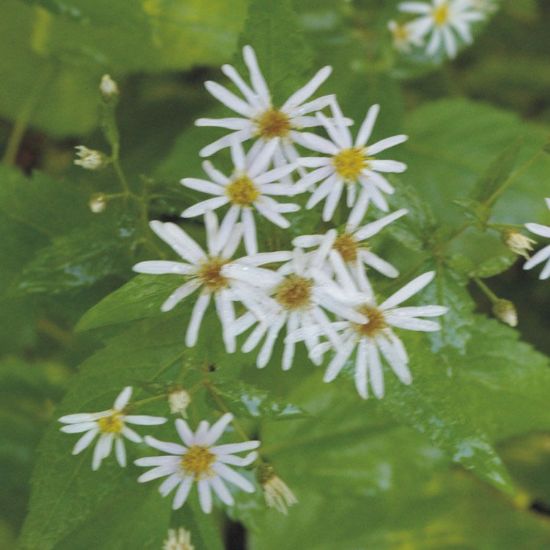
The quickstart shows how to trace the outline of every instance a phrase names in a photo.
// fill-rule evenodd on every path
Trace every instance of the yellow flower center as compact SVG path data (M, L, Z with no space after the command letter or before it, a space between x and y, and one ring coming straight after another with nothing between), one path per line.
M448 21L449 17L449 8L448 4L444 3L434 9L433 14L433 18L436 25L441 26L445 25Z
M343 149L337 154L333 156L332 162L337 174L341 176L345 181L352 182L356 181L362 170L368 166L368 158L366 156L363 148L351 147L353 148Z
M275 292L275 298L286 310L295 310L304 309L310 306L313 280L296 275L290 275L279 285Z
M358 251L358 247L357 243L352 235L348 233L343 233L336 238L334 243L333 248L339 252L345 262L353 262L357 259Z
M367 316L368 322L364 324L354 324L354 327L357 333L361 336L372 337L384 329L388 327L382 311L375 307L367 305L363 305L359 310L359 312Z
M291 129L291 125L289 117L284 113L276 109L271 108L259 116L256 120L257 130L257 134L262 137L268 139L279 137L283 138L287 136Z
M209 449L203 446L193 445L186 452L181 459L181 466L186 473L194 476L196 480L212 475L211 467L215 459L215 455L209 451Z
M203 262L197 274L197 276L205 287L212 292L218 291L228 286L228 279L221 274L221 269L228 261L220 258L214 257L215 258L210 258Z
M103 433L119 434L122 430L124 426L124 423L122 419L122 415L119 413L113 413L112 415L98 419L99 430Z
M232 203L241 206L250 206L260 195L260 191L249 177L245 176L241 176L229 183L226 188L226 194Z

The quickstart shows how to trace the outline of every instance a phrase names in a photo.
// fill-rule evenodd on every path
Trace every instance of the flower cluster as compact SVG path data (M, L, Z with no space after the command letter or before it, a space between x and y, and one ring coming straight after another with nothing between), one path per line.
M431 0L422 2L416 1L399 3L399 9L402 13L417 16L401 23L391 20L388 25L393 37L394 45L398 50L404 53L411 53L414 48L425 48L426 56L433 57L443 50L448 57L453 58L457 55L460 44L471 44L473 40L470 26L484 20L489 13L495 10L495 3L491 0Z
M197 341L201 322L211 301L215 303L227 352L235 352L239 335L247 333L242 345L244 353L258 348L257 367L267 366L279 338L283 338L282 369L291 369L297 343L303 341L313 362L319 365L328 351L334 354L324 379L330 382L354 354L358 394L367 398L367 379L372 380L374 396L383 397L382 368L378 350L404 384L411 381L405 349L392 328L428 331L439 329L438 323L418 318L443 315L447 309L438 306L395 308L430 282L434 273L425 273L377 306L367 267L393 279L399 275L396 268L370 250L367 240L408 212L404 208L365 225L363 220L371 204L383 212L389 212L387 197L395 191L385 174L405 172L406 164L379 155L408 139L406 135L397 135L370 143L380 108L372 105L354 137L349 128L353 122L344 116L334 95L310 98L331 73L329 66L322 69L305 86L293 94L281 107L274 106L253 49L247 45L242 52L251 77L249 85L231 65L222 69L242 95L242 99L218 83L206 82L207 90L241 118L199 119L196 124L227 128L231 132L203 149L200 155L207 156L229 147L233 166L230 174L221 173L209 160L203 163L206 179L182 178L181 185L212 196L183 210L182 217L204 216L207 248L203 249L182 229L171 223L151 222L151 227L184 261L142 261L133 268L140 273L177 275L183 282L162 305L165 312L198 290L187 330L186 343L192 347ZM262 218L284 229L291 224L286 216L300 209L297 198L306 193L305 208L310 210L323 201L322 220L329 223L338 213L347 212L348 219L341 231L332 229L323 234L301 236L293 240L293 251L259 252L256 223ZM242 239L246 255L234 259ZM221 223L213 210L225 209ZM326 137L310 132L316 126ZM316 154L301 155L300 148ZM242 143L253 140L247 151Z
M203 163L205 178L182 178L182 185L211 196L185 209L182 218L203 217L205 232L204 247L174 222L151 221L150 229L174 251L179 260L147 260L134 265L135 272L176 277L180 282L160 307L165 312L194 297L185 336L186 346L197 344L202 323L212 302L221 326L221 334L227 353L257 351L256 363L261 369L278 353L284 371L292 367L297 346L304 345L312 362L320 366L328 355L325 381L330 382L347 366L354 372L358 395L367 399L370 386L377 399L384 395L383 369L385 361L403 383L411 383L407 352L396 330L438 331L438 323L430 319L444 314L447 308L435 305L408 307L400 306L434 279L434 272L423 273L386 298L378 299L368 270L393 279L400 275L396 267L371 250L370 239L407 214L406 208L391 212L387 197L395 191L386 174L405 172L406 164L379 155L408 139L402 134L371 142L380 106L371 106L354 136L349 128L353 122L344 116L334 95L311 98L332 71L326 66L280 107L275 107L251 46L244 47L244 60L250 72L250 84L229 64L222 68L243 97L216 83L206 82L208 91L241 117L197 120L197 125L227 128L230 132L199 152L204 157L229 147L233 169L224 174L209 161ZM184 505L195 483L202 511L210 513L215 498L229 507L234 501L231 485L248 493L256 489L250 478L236 471L257 462L260 442L256 440L217 444L234 418L227 412L211 425L203 419L194 432L183 418L192 400L192 391L172 384L164 396L170 412L178 415L173 425L181 441L171 442L136 433L129 425L153 426L166 423L168 418L131 414L142 402L131 402L132 388L124 388L110 409L96 413L80 413L61 417L63 433L83 433L72 451L79 454L97 438L91 465L96 471L114 448L119 466L126 466L125 440L145 445L163 454L138 458L135 465L150 468L137 479L141 483L164 478L159 487L162 496L171 495L174 510ZM292 214L301 208L312 209L324 202L319 219L328 224L338 216L337 226L319 233L294 237L290 250L266 251L258 237L257 224L273 224L284 229L290 227ZM269 464L259 463L257 481L262 486L267 504L284 513L298 500ZM165 548L192 548L187 531L170 530ZM384 214L373 221L364 220L371 205ZM310 132L314 127L325 136ZM216 210L224 212L220 222Z

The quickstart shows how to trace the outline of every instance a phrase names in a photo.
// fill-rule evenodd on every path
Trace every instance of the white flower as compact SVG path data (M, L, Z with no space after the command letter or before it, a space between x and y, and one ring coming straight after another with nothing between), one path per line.
M161 441L148 436L144 439L148 445L168 454L161 456L141 458L135 461L135 465L153 468L139 477L138 482L146 482L166 476L159 489L162 496L166 496L177 488L173 502L173 509L178 509L185 503L194 482L196 481L201 509L208 514L212 509L212 490L225 505L233 505L234 500L224 481L228 481L250 494L256 489L251 482L229 466L247 466L256 460L258 453L252 452L242 458L233 454L256 449L260 444L259 440L220 445L215 445L234 416L228 413L224 415L210 427L208 422L202 420L194 434L184 420L176 419L175 425L183 444Z
M429 34L430 36L426 51L428 55L434 56L443 45L449 57L454 58L458 52L457 35L467 44L473 41L470 29L472 23L483 20L485 16L482 12L475 9L471 0L433 0L429 2L404 2L399 5L400 10L407 13L418 14L418 18L409 23L410 28L415 36L423 37Z
M328 256L329 269L336 274L341 286L349 287L348 280L350 276L360 291L367 292L372 292L365 268L372 268L388 277L394 278L400 275L396 268L371 251L367 240L379 233L382 229L407 213L407 209L401 209L391 214L358 228L355 219L349 218L344 231L337 236L333 243L333 247ZM325 235L303 235L294 239L293 244L298 247L307 248L314 246L319 246Z
M524 265L524 269L528 270L536 266L545 261L548 261L540 274L540 279L543 280L550 278L550 245L548 245L532 256ZM530 231L535 234L546 238L550 238L550 226L547 226L535 223L529 223L524 226ZM546 198L546 202L549 209L550 209L550 198Z
M125 410L131 397L132 387L125 387L118 396L115 401L112 409L94 413L80 413L68 415L59 418L59 422L67 424L60 429L64 433L80 433L85 432L73 448L72 455L78 454L88 447L98 435L93 455L92 469L96 470L100 467L102 460L110 454L114 443L116 459L121 467L126 466L126 452L123 439L125 438L135 443L139 443L143 440L136 432L127 426L127 424L146 425L157 425L165 423L168 419L160 417L143 415L128 415Z
M503 235L503 240L507 247L514 253L523 257L528 260L529 258L529 253L533 250L533 246L537 242L534 240L529 238L516 230L506 230Z
M255 257L248 257L237 260L230 260L241 241L243 227L239 224L232 224L230 233L223 227L219 229L216 214L207 210L205 217L208 250L206 252L177 225L155 221L150 222L150 228L182 258L184 262L158 260L140 262L133 267L135 272L159 275L168 274L179 276L185 279L184 283L173 292L161 306L162 311L166 312L172 309L181 301L200 288L200 293L195 303L186 334L186 345L191 347L196 344L203 317L213 296L219 319L222 325L224 342L228 352L234 352L236 347L233 326L235 318L233 301L240 301L256 315L261 315L256 303L258 295L262 299L262 293L249 284L233 278L226 270L230 267L246 261L246 267L251 276L256 278L260 287L263 281L269 283L271 274L268 270L255 267ZM261 263L266 258L271 261L286 261L289 257L289 253L268 253L258 255Z
M288 228L291 224L280 214L299 211L299 205L292 203L279 203L271 196L291 196L295 194L295 188L290 184L276 183L295 169L294 165L289 164L268 171L278 140L273 140L259 151L250 150L245 156L241 143L234 141L231 146L231 153L235 170L231 177L227 177L213 167L208 161L202 165L212 181L192 178L185 178L180 181L186 187L210 194L215 197L198 203L188 208L182 213L182 217L188 218L204 214L206 210L214 210L227 204L231 205L221 224L220 233L224 236L232 233L238 220L241 219L244 227L244 243L248 254L256 254L257 248L256 225L253 212L256 212L281 228Z
M176 529L168 529L168 538L164 541L163 546L163 550L193 550L196 548L191 543L191 533L183 528Z
M119 95L119 91L117 83L107 74L102 76L100 84L100 91L104 98L109 100Z
M406 23L401 24L391 19L388 23L388 28L392 34L394 47L399 51L403 53L410 53L414 45L415 46L422 46L422 39L414 33L414 29L410 24Z
M240 98L221 85L211 81L205 83L206 88L213 96L240 116L231 118L213 119L200 119L195 122L199 126L211 126L229 129L230 133L201 150L201 156L207 157L220 150L229 146L234 141L243 142L252 138L258 138L258 147L279 138L275 151L274 160L276 168L283 166L290 162L295 162L299 156L292 142L300 143L300 129L319 126L319 121L312 114L322 109L333 101L334 95L325 96L309 101L309 99L329 76L332 70L329 66L323 68L304 86L291 95L281 107L273 107L270 91L259 68L254 50L249 46L244 46L243 51L244 59L250 74L251 85L247 84L232 65L224 65L221 70L237 87L244 99Z
M97 170L105 166L105 156L99 151L90 149L82 145L74 147L77 151L76 156L77 154L78 159L74 160L74 164L82 167L87 170Z
M189 393L182 388L176 388L168 393L168 400L171 414L180 414L186 418L186 412L188 407L191 402L191 397Z
M403 344L391 329L396 328L418 331L437 331L440 327L437 322L418 318L439 316L448 312L446 307L434 305L415 307L396 307L421 290L434 279L434 272L427 272L411 281L378 306L373 295L369 293L362 293L357 302L357 311L365 315L369 320L365 323L358 323L343 321L334 323L334 328L338 331L343 343L335 350L335 354L329 364L324 377L326 383L334 380L355 351L355 384L358 392L363 398L367 398L369 381L376 398L383 398L384 389L381 353L402 383L410 385L412 378L408 366L408 356ZM330 349L329 343L322 343L311 354L320 356ZM312 329L295 332L294 339L304 339Z
M325 198L322 219L328 222L333 216L344 189L347 189L347 206L352 209L350 217L358 222L362 219L371 201L384 212L389 208L383 193L392 194L395 190L379 172L401 173L407 168L404 163L392 160L378 160L376 154L407 140L407 135L398 135L387 138L370 145L366 145L372 133L379 111L379 106L375 105L370 108L361 126L354 142L338 105L333 103L334 121L330 120L321 113L317 115L331 138L331 141L307 132L303 134L304 146L327 155L322 157L306 157L299 159L299 164L316 169L297 182L297 187L305 189L318 182L322 182L313 192L306 206L309 210Z
M258 368L264 368L271 357L275 343L281 331L286 327L286 333L290 334L302 327L318 327L317 333L303 341L310 351L319 343L319 336L324 335L336 346L341 343L324 310L359 323L366 322L366 318L345 303L351 300L348 294L326 275L322 269L337 233L333 230L328 232L317 251L306 254L300 248L294 249L292 260L283 265L273 274L271 285L264 285L265 297L265 321L258 321L250 312L244 315L236 322L235 331L241 333L256 325L244 343L242 350L247 353L256 348L264 338L256 363ZM285 371L291 368L294 356L296 341L285 339L282 362L282 367ZM242 277L254 283L251 276L240 265L230 271L234 277Z
M274 508L285 515L287 514L288 508L298 503L298 500L292 491L280 477L276 475L274 468L269 464L262 464L258 469L257 477L263 489L266 503L268 507Z

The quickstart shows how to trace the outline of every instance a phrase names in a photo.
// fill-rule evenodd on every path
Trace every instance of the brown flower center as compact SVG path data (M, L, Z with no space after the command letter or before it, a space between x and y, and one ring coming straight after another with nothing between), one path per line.
M119 413L115 413L105 417L99 419L98 422L99 430L103 433L119 434L122 430L124 426L124 423L122 419L122 415Z
M368 157L366 156L363 148L353 147L352 148L344 149L332 157L332 162L337 174L341 176L345 181L352 182L356 181L362 170L368 166Z
M228 279L221 274L222 268L228 261L220 258L208 258L201 266L197 274L197 276L205 287L209 290L213 292L220 290L228 286Z
M279 137L286 137L291 129L290 119L286 114L276 109L272 108L261 114L256 120L258 136L268 139Z
M361 336L372 337L384 329L388 327L382 311L375 307L367 305L363 305L358 311L368 317L368 322L364 324L354 324L354 327L357 333Z
M441 26L445 25L448 21L449 17L449 5L445 3L434 9L433 14L433 18L437 26Z
M225 187L226 194L232 203L241 206L250 206L260 195L260 191L249 177L245 176L241 176L234 180Z
M181 466L186 473L194 476L195 479L199 479L203 477L210 476L212 472L211 467L215 460L215 456L208 448L193 444L181 458Z
M275 292L275 298L286 310L297 310L307 308L311 302L311 298L313 282L311 279L306 278L296 275L290 275L278 286Z
M343 233L336 238L334 243L333 248L339 252L342 257L344 261L350 263L356 261L358 253L358 245L354 238L351 234L347 233Z

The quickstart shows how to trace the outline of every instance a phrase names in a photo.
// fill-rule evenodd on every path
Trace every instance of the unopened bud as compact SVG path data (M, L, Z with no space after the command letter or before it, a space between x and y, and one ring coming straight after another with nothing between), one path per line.
M90 199L88 205L92 213L97 213L95 214L102 213L106 208L107 204L107 200L104 194L93 194Z
M187 408L191 402L191 397L189 393L185 390L181 388L178 388L171 391L168 396L168 400L170 408L170 412L173 414L180 414L184 417L186 417L186 412Z
M260 465L257 471L257 478L262 486L266 503L268 507L274 508L281 513L286 515L289 507L297 503L298 501L295 495L282 479L276 475L274 468L269 464L264 464Z
M107 74L102 76L100 84L100 91L103 97L107 100L111 100L119 95L119 91L117 83Z
M82 167L87 170L97 170L105 166L106 162L105 155L99 151L90 149L82 145L75 146L77 158L74 160L74 164Z
M511 301L504 299L499 299L494 302L492 310L496 318L508 325L512 327L516 327L518 323L517 311L514 305Z
M533 250L533 245L537 242L530 238L515 230L506 230L503 234L503 240L506 245L511 251L528 259L529 257L529 252Z
M194 550L195 546L191 544L191 533L183 528L176 529L168 529L168 538L164 541L163 546L163 550Z

